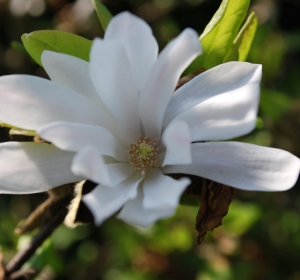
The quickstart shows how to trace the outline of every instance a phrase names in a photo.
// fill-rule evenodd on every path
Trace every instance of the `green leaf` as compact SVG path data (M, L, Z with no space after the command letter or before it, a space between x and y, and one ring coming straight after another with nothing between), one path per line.
M110 12L100 0L92 0L93 3L96 10L97 15L99 19L104 31L105 31L107 27L109 22L113 16L112 15Z
M219 8L207 26L202 34L199 39L201 42L203 49L203 54L196 59L189 68L189 70L195 69L199 67L204 67L208 69L223 63L225 57L229 51L236 36L246 16L250 1L251 0L223 0Z
M89 54L92 42L84 38L74 34L66 32L54 30L44 30L40 31L36 31L28 34L23 34L21 38L25 47L27 51L31 56L38 64L42 66L41 59L42 52L45 50L48 50L71 55L82 59L88 61L89 59Z
M224 60L224 62L233 61L246 61L249 52L257 29L258 24L258 20L256 14L252 12L245 23L234 41L231 49L228 53Z

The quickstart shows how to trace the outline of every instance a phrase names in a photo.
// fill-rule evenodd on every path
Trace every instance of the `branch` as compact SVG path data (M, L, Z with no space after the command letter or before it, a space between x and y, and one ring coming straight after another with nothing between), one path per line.
M57 214L52 217L47 224L45 224L39 233L34 237L30 243L26 248L15 255L11 261L7 264L6 269L6 278L14 272L20 269L23 265L35 252L39 247L52 233L63 221L68 211L66 207L62 207L57 213Z

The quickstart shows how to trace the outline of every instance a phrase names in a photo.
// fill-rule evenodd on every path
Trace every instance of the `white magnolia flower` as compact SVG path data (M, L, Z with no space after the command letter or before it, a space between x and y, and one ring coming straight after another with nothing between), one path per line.
M192 29L186 29L157 56L158 46L148 25L142 20L128 13L122 13L112 19L107 29L104 40L94 39L90 56L90 63L68 55L45 51L42 56L42 63L52 81L25 75L13 75L0 78L0 120L23 129L36 130L41 137L54 144L30 143L6 143L0 145L0 182L2 193L26 193L42 191L70 182L88 179L100 184L83 198L91 210L98 224L121 208L118 217L126 222L142 226L148 226L158 219L171 215L176 208L181 194L191 181L186 178L175 180L165 174L182 173L200 176L243 190L282 191L291 188L298 178L300 163L298 158L285 151L236 142L204 142L210 140L222 140L240 136L249 133L255 126L259 96L259 86L261 78L261 66L242 62L230 62L204 72L173 93L175 86L183 71L201 51L197 35Z

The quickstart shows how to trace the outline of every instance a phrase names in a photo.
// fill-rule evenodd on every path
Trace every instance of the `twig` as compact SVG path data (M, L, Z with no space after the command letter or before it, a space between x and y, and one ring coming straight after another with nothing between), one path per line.
M58 211L56 215L51 218L48 223L46 223L39 233L35 236L27 247L23 250L16 254L12 260L7 264L6 269L6 277L10 275L14 272L21 268L24 263L33 255L38 248L52 233L63 221L67 213L67 209L68 208L64 207Z

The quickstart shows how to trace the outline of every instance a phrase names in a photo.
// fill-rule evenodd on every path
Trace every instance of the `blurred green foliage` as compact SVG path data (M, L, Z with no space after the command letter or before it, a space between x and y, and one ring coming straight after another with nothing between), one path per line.
M176 216L160 221L149 229L142 229L124 224L113 217L108 220L100 227L84 226L71 230L62 225L27 264L45 268L37 279L64 279L79 280L83 279L126 280L166 280L173 279L218 280L283 280L300 280L300 193L298 184L292 190L280 193L266 193L238 191L222 226L210 233L200 247L196 247L196 232L194 228L197 207L187 206L179 206ZM300 5L298 0L286 0L271 1L257 0L250 3L250 11L257 12L259 25L248 58L250 62L263 64L263 77L259 115L256 129L249 135L237 140L256 144L281 148L300 156L300 22ZM103 35L103 29L100 25L92 4L87 1L50 0L40 1L12 1L1 0L0 5L0 75L22 73L47 77L43 69L29 59L16 42L11 48L11 41L20 42L22 34L41 29L53 29L75 33L88 39ZM113 15L126 9L145 19L152 27L161 49L165 46L171 37L178 34L186 27L192 27L201 34L220 4L220 0L109 0L104 2ZM0 242L6 261L12 258L19 246L24 246L30 239L27 235L19 238L13 234L15 226L46 198L45 194L17 196L0 195ZM11 140L7 129L3 128L0 135L1 142Z

